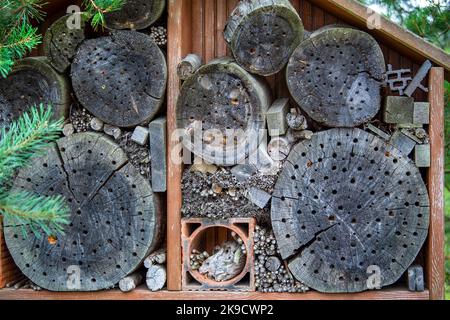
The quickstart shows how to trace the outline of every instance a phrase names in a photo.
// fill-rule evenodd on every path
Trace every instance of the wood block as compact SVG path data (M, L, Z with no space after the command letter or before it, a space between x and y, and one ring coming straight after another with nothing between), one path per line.
M289 110L289 99L284 98L276 100L268 110L266 114L267 121L269 133L270 136L278 136L283 135L287 132L288 126L286 118Z
M150 145L151 165L152 187L154 192L167 192L167 184L166 180L167 172L167 156L166 152L167 138L166 130L167 126L167 121L166 117L161 117L151 122L149 126Z
M384 120L386 123L395 124L413 123L414 117L414 99L409 97L392 96L388 96L385 100L384 109Z
M256 166L252 164L241 164L234 166L231 170L231 172L236 179L240 182L244 182L257 172L257 170L258 170Z
M421 125L425 124L429 124L430 116L430 104L427 102L415 102L414 104L414 108L413 123L416 124L421 124Z
M417 145L415 148L415 158L414 156L415 162L417 167L422 168L429 168L431 164L431 149L429 144L426 144L422 145Z
M421 67L417 73L404 92L404 94L410 97L411 97L417 88L419 88L428 93L428 89L421 84L421 83L425 78L432 67L432 63L428 60L426 60Z
M366 129L370 131L384 140L388 142L391 137L392 136L383 131L375 126L371 124L368 124L366 127Z
M149 130L146 128L139 126L137 126L134 131L132 135L131 140L143 146L146 144L147 144L149 136Z
M425 290L424 279L424 275L422 266L416 265L414 265L409 268L407 273L408 281L408 287L410 291L417 292L422 292Z
M405 155L408 156L413 150L416 145L416 142L402 132L400 131L396 131L392 136L390 140L390 144L395 147Z
M260 208L263 209L266 207L270 200L272 196L263 190L253 187L248 191L248 199L254 204Z

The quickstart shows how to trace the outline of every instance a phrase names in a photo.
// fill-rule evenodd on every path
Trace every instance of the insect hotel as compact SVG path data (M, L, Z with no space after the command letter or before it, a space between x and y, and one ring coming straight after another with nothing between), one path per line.
M46 195L62 195L70 208L70 222L61 235L39 238L4 219L0 241L0 299L286 299L291 300L326 299L444 299L444 216L443 212L444 146L444 79L449 79L450 57L446 53L352 0L173 0L129 0L121 10L105 16L107 29L95 32L83 18L78 29L69 27L76 14L66 11L70 1L53 1L45 7L48 19L39 27L44 37L43 44L31 56L20 61L8 77L0 80L0 124L7 125L26 111L26 106L42 102L52 104L58 117L65 118L63 136L28 167L17 172L13 187Z

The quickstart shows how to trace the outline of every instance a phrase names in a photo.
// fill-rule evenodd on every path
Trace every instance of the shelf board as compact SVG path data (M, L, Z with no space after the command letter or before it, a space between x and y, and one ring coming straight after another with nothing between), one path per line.
M313 291L306 293L270 293L248 292L191 292L169 291L152 292L144 287L141 287L129 293L123 293L119 290L112 290L97 292L65 292L34 291L30 289L0 289L0 300L182 300L255 300L253 301L262 300L429 300L429 291L419 292L411 292L404 288L390 288L379 291L370 291L361 293L343 294L324 294Z

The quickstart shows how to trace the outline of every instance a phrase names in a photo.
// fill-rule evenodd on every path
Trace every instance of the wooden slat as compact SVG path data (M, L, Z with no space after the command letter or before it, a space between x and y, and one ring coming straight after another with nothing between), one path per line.
M194 14L192 14L191 22L192 34L194 37L192 40L192 49L193 53L198 54L204 61L204 10L203 12L204 4L203 6L204 0L192 0L192 9L191 9Z
M382 41L390 45L401 53L418 61L422 61L428 59L432 61L436 64L445 68L445 76L448 81L450 78L450 56L441 49L429 43L422 38L403 28L388 19L381 17L381 24L379 29L369 31ZM363 29L367 28L367 20L370 15L365 6L354 0L316 0L313 2L331 13L350 23L354 24Z
M182 261L181 240L181 207L182 203L181 186L182 166L173 159L173 150L178 143L178 139L173 139L172 134L176 129L175 111L177 98L180 90L180 82L177 76L176 68L178 64L184 56L190 52L191 48L191 28L185 26L189 26L191 21L191 1L187 0L170 0L168 3L168 69L169 71L167 97L168 141L168 146L167 195L167 258L169 267L167 271L167 286L169 290L181 290L181 265Z
M445 159L444 146L444 68L432 68L430 72L429 79L430 125L429 129L431 149L431 167L429 170L430 215L430 228L428 240L426 271L427 275L427 282L430 293L430 298L434 300L439 300L444 298L444 290L445 272L444 265L445 261L444 254L444 199L444 163Z
M215 58L215 54L216 32L215 34L216 27L215 23L216 17L216 12L215 8L216 4L215 0L205 0L204 9L205 13L204 18L204 57L206 63Z
M46 291L36 292L32 290L16 290L6 289L0 290L0 300L12 299L23 300L101 300L249 300L247 301L270 300L393 300L397 299L402 300L427 300L429 297L429 291L419 292L410 292L406 289L393 288L380 291L370 291L362 293L350 294L323 294L316 292L309 292L304 294L274 293L244 292L175 292L171 291L151 292L147 289L141 287L129 293L123 293L118 290L105 291L101 292L83 293L76 292L68 293L54 293Z
M228 18L227 7L227 0L216 0L216 9L217 13L216 24L216 57L226 56L227 52L227 45L223 36L223 31Z

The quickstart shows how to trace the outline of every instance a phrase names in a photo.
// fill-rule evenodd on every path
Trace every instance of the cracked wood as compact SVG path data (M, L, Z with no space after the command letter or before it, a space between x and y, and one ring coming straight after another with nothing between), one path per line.
M62 195L70 208L70 225L65 227L65 234L57 236L56 242L51 242L45 237L37 238L30 232L24 237L19 226L12 226L5 221L5 239L14 261L25 275L39 286L52 291L93 291L110 288L141 265L143 261L157 246L162 235L162 213L159 200L153 193L148 181L138 173L128 161L124 152L106 136L96 133L82 133L63 138L49 148L46 155L35 160L30 167L20 171L13 188L26 190L45 195ZM68 271L75 266L81 269L80 288L70 288L66 285L69 278Z
M274 231L283 259L288 261L289 268L297 279L308 286L322 292L358 292L366 290L367 268L373 264L381 268L381 286L387 286L396 282L414 260L427 237L429 221L429 200L427 190L420 173L411 160L396 149L374 136L359 129L333 129L315 134L311 141L300 142L291 152L273 193L271 214Z

